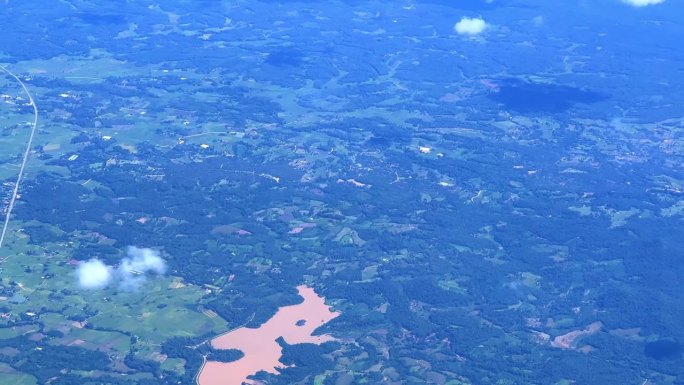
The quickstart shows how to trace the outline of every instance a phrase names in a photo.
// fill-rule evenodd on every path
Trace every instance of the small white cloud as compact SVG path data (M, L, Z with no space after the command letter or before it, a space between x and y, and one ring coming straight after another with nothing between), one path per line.
M482 33L486 29L487 25L485 21L481 18L473 18L463 17L459 22L454 25L454 29L458 34L463 35L476 35Z
M133 246L128 246L127 253L130 258L125 258L121 261L120 268L127 272L142 273L146 273L150 272L158 274L164 274L166 270L166 262L159 256L159 252L148 248L140 248Z
M137 290L145 281L145 276L149 273L160 275L164 274L166 270L166 262L159 256L159 252L155 250L147 248L140 248L133 246L129 246L127 250L128 258L123 258L120 263L117 271L119 280L119 287L124 290Z
M81 263L78 267L76 271L79 287L90 290L101 289L107 286L110 282L112 278L112 269L101 261L97 259L91 259L91 260Z
M166 271L166 262L159 256L159 252L153 249L130 246L127 250L128 257L123 258L116 269L95 258L80 264L76 272L79 287L92 290L98 289L102 289L110 285L118 284L118 288L124 290L137 290L145 282L147 274L163 275Z
M664 2L664 0L622 0L622 2L631 5L635 7L642 7L652 5L660 4Z
M537 27L539 27L543 25L545 21L543 16L539 15L540 16L537 16L532 19L532 23Z

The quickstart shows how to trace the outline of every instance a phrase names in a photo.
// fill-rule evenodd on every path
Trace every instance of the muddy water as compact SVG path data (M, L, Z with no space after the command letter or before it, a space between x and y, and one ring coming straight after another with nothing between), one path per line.
M304 298L303 302L297 305L281 307L272 318L258 328L252 328L242 327L214 339L210 342L215 349L239 349L245 354L240 360L228 363L209 361L203 367L198 377L199 385L239 385L243 383L254 384L247 377L261 371L277 374L276 368L286 368L279 360L282 356L282 349L275 340L282 336L288 344L310 343L319 344L335 339L329 335L322 335L312 336L314 330L338 316L339 312L332 312L324 302L324 298L317 295L312 288L302 285L297 287L300 296Z

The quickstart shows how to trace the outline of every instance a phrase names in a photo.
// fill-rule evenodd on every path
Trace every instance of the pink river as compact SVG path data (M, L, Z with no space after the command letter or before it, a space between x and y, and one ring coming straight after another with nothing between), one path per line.
M331 311L329 306L325 305L325 299L317 295L313 289L304 285L297 287L300 296L305 299L301 304L281 307L274 316L258 328L241 327L211 340L212 347L219 349L239 349L245 354L241 359L228 363L207 361L202 368L198 378L199 385L227 385L256 384L247 377L261 371L277 374L277 370L287 367L279 361L282 356L282 350L276 341L281 336L289 344L311 343L320 344L335 339L329 335L313 335L314 331L321 326L340 315L340 313Z

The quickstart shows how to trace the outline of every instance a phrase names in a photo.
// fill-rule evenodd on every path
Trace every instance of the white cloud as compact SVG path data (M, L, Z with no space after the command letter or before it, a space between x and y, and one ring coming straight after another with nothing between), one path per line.
M635 7L642 7L650 5L654 5L659 4L664 2L664 0L622 0L622 2L631 5Z
M129 246L127 250L128 258L123 258L120 263L117 271L120 280L119 287L125 290L135 290L141 286L145 281L145 277L148 273L152 273L160 275L165 273L166 269L166 262L159 256L159 252L148 248L140 248L133 246Z
M166 270L166 265L164 260L159 256L159 252L155 250L147 248L140 248L133 246L129 246L127 250L128 258L121 259L120 268L127 272L131 272L135 274L135 272L145 273L152 272L158 274L164 274Z
M84 289L94 290L97 289L101 289L109 285L112 279L112 269L101 261L97 259L91 259L91 260L81 263L76 270L78 281L78 286Z
M543 25L545 21L544 17L540 15L537 16L536 16L532 19L532 23L537 27L539 27Z
M147 275L152 274L163 275L166 270L166 263L159 255L158 251L147 248L139 248L131 245L127 250L127 256L121 260L116 269L95 258L80 264L76 272L78 280L78 286L85 289L102 289L113 283L118 283L119 288L125 290L136 290L144 283Z
M485 21L481 18L473 18L463 17L459 22L454 25L454 29L458 34L463 35L476 35L482 33L486 29L487 25Z

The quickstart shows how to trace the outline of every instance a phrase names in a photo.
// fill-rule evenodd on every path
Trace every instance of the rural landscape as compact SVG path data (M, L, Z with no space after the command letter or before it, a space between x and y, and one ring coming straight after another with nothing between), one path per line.
M640 8L619 0L601 0L594 3L491 0L378 2L250 1L105 2L74 0L45 4L9 0L0 6L0 22L10 31L0 44L0 197L6 226L0 246L0 385L96 385L435 384L439 385L514 384L684 384L682 277L684 273L684 94L681 90L684 32L676 14L684 10L675 0ZM462 20L482 20L477 32L455 26Z

